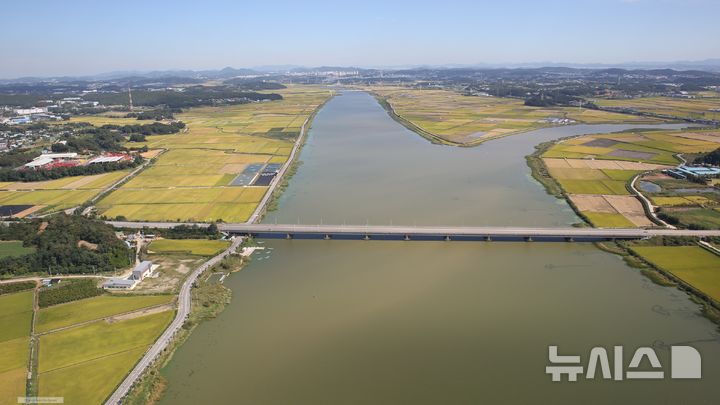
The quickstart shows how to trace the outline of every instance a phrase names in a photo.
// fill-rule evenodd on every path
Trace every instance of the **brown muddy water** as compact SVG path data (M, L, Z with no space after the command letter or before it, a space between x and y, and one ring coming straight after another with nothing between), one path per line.
M600 251L591 244L513 242L273 241L262 243L266 250L255 253L251 264L224 282L234 293L232 302L218 318L200 325L163 371L169 382L162 404L315 404L640 403L715 403L720 394L720 336L715 325L700 316L697 305L678 289L656 286L616 256ZM316 117L301 156L303 163L282 197L278 210L267 217L266 222L292 223L417 224L566 226L579 221L570 208L533 181L523 158L540 142L577 134L619 131L628 125L572 126L540 130L492 141L475 148L457 148L433 145L392 120L368 93L346 91L329 102ZM550 344L560 346L560 354L581 355L585 366L591 347L625 345L625 367L638 346L654 347L668 376L664 380L586 381L553 383L545 372ZM703 357L702 380L669 380L669 345L693 345Z

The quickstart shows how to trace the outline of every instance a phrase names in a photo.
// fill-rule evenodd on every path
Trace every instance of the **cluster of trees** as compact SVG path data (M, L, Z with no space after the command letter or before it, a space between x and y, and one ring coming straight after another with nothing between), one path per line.
M694 164L706 164L711 165L720 166L720 148L717 149L695 159Z
M127 136L131 138L130 140L135 142L144 141L144 135L167 134L177 133L185 127L185 124L181 122L174 122L167 124L156 122L151 124L115 125L109 124L98 127L88 125L82 126L76 129L73 135L66 136L65 143L54 143L51 148L53 152L60 153L71 151L81 152L84 151L93 151L97 152L106 151L118 151L125 150L123 144Z
M50 306L97 296L103 294L103 290L97 287L97 281L92 279L79 279L77 280L64 280L59 284L48 288L44 288L40 290L38 298L38 304L40 308L45 308Z
M26 170L16 170L8 168L0 169L0 181L5 182L27 182L51 180L72 176L79 176L92 175L131 168L140 165L143 160L141 156L136 156L133 160L127 161L100 163L90 165L63 167L57 167L50 169Z
M283 97L278 94L266 94L241 90L227 86L193 86L186 88L183 92L170 90L164 91L136 90L132 92L133 104L139 106L145 106L154 107L163 105L171 109L220 104L239 104L264 100L279 100ZM84 100L97 101L104 105L129 105L129 99L126 92L110 93L99 92L83 95Z
M25 164L33 160L39 154L36 152L34 152L27 149L14 149L16 150L9 151L5 153L0 154L0 168L14 168Z
M176 108L162 108L160 109L155 109L147 111L139 112L133 112L126 115L127 118L135 118L138 120L154 120L158 121L166 119L174 119L174 113L180 113L182 109Z
M257 79L233 78L224 81L224 83L234 85L241 89L250 90L273 90L284 89L287 87L285 85L275 82Z
M60 214L47 219L47 226L41 232L41 221L21 222L0 225L0 240L21 240L25 246L32 246L36 248L35 252L23 256L0 258L0 275L20 275L30 273L75 274L113 271L117 268L129 266L131 262L132 252L125 244L115 236L114 229L105 223L80 216ZM78 241L84 241L97 245L97 250L79 246Z
M99 128L119 131L121 133L125 134L160 135L177 133L185 127L185 123L178 121L176 121L169 124L157 122L141 125L139 124L118 126L120 125L104 125Z
M219 239L221 235L216 224L211 224L206 227L202 227L195 225L182 225L171 228L156 229L146 228L142 231L145 233L151 233L158 234L167 239Z

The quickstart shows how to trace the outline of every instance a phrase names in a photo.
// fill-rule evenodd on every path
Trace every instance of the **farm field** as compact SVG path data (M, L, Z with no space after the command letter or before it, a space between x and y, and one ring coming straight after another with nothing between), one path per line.
M119 296L103 295L48 307L40 310L37 318L36 331L40 333L88 321L99 319L148 307L169 303L175 298L171 295L145 295Z
M110 323L103 320L61 331L41 335L39 347L39 378L40 396L64 396L66 403L101 403L112 391L166 327L174 315L173 310L121 320Z
M486 96L466 96L450 90L436 90L414 89L399 87L372 87L368 89L385 99L399 117L424 131L449 142L463 144L475 144L486 140L553 125L544 121L549 118L566 118L582 123L614 123L623 122L641 123L659 122L655 119L586 109L580 109L569 107L535 107L525 106L523 100Z
M187 124L188 131L179 134L147 136L146 144L150 149L167 149L152 166L111 194L97 204L100 213L110 218L122 217L131 220L213 221L219 219L235 222L243 222L250 216L266 191L266 187L241 187L231 186L232 181L250 164L283 163L287 160L303 123L331 94L328 90L309 86L290 86L286 89L274 91L283 95L284 100L217 107L196 107L175 116ZM132 143L137 148L144 143Z
M637 111L658 114L662 114L685 118L715 120L720 119L720 113L711 111L720 107L720 96L690 99L666 97L651 97L615 100L616 99L599 99L594 101L600 106L607 107L618 107L631 109Z
M654 225L647 217L639 200L632 195L627 185L634 176L643 172L654 171L671 167L680 163L675 154L697 154L715 150L720 144L720 131L682 130L678 131L639 131L611 134L582 136L564 140L553 145L542 154L542 159L549 175L553 177L579 212L596 227L645 227ZM688 205L698 207L709 204L714 206L714 200L701 196L683 196L650 195L655 204L663 206ZM702 214L687 210L677 212L678 216L698 215L702 216L694 222L711 227L717 215L720 219L720 212L705 209ZM672 178L667 177L666 183L672 183ZM688 183L693 187L701 187L694 183Z
M698 246L638 246L631 249L656 266L671 273L680 279L706 294L715 300L720 302L720 257Z
M152 242L148 249L155 253L185 253L193 255L212 256L225 249L229 246L230 242L221 240L193 239L161 239Z
M33 291L15 293L0 295L0 404L15 404L17 396L24 396L29 352L29 338L31 326Z
M32 247L24 247L22 241L0 241L0 258L7 257L15 257L20 256L34 252L35 249Z
M124 170L89 176L73 176L50 181L5 183L0 186L0 205L35 205L42 206L42 211L55 211L70 208L82 204L127 175L130 170Z

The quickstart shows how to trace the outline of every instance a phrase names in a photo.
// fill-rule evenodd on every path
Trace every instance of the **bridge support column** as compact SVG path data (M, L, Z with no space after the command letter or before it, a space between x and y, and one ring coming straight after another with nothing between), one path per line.
M527 242L531 242L533 241L532 237L528 236L523 239Z
M288 233L288 235L287 233L285 239L292 239L293 237L292 235Z
M404 238L402 238L406 241L410 241L411 240L409 236L410 235L404 235Z
M363 240L369 240L371 239L369 235L365 234L367 235L364 235Z
M451 241L451 240L450 236L445 236L444 241Z
M565 240L567 242L574 242L574 239L571 237L566 237Z
M484 240L490 242L488 241L492 241L492 238L490 236L486 236L485 235Z
M326 234L325 236L324 234L324 239L326 240L330 240L331 238L332 237L328 234Z

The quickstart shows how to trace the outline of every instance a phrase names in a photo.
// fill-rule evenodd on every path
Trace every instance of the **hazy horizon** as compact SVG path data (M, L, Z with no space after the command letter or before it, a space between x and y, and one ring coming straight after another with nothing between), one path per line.
M715 17L720 11L720 2L709 0L552 0L540 3L529 0L508 0L501 3L491 2L454 1L438 4L421 1L385 3L374 0L356 4L316 1L298 3L283 1L259 4L239 4L223 0L206 1L200 6L184 1L97 3L84 0L67 2L40 1L29 3L11 2L3 8L7 17L0 30L6 40L0 43L4 61L0 68L0 78L71 76L93 75L117 71L204 70L276 65L373 67L378 66L516 64L526 63L611 65L684 61L701 61L720 57L720 42L710 39L720 37L720 27Z

